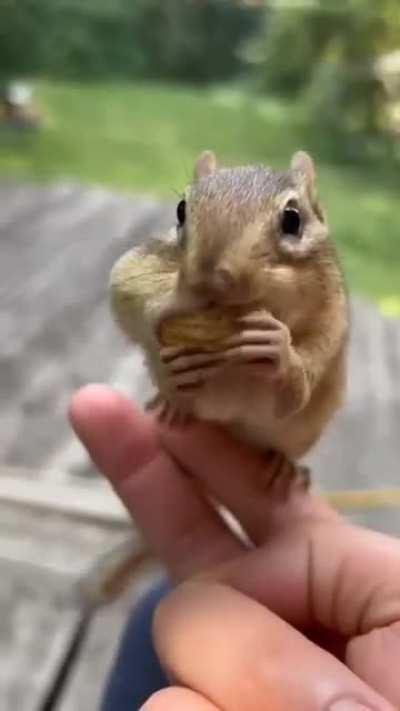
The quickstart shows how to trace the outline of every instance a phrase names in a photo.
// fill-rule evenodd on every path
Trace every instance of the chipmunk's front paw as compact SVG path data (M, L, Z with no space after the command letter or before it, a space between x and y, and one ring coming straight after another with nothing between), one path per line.
M169 402L168 400L164 400L162 405L158 414L158 418L160 421L170 425L175 425L182 426L187 424L192 420L192 415L189 408L184 403L174 402Z
M287 458L285 455L278 452L273 452L268 455L269 460L268 475L268 479L265 484L272 496L278 500L287 501L293 494L307 491L310 486L310 471L308 467L296 463Z
M160 356L163 363L167 381L167 387L181 395L186 394L195 393L201 386L212 378L218 371L223 360L220 354L200 352L194 352L186 347L166 347L161 349Z
M170 401L159 393L145 405L145 410L148 412L154 412L158 420L167 424L182 425L186 424L191 420L192 416L187 403Z
M260 375L274 379L284 376L289 367L291 352L291 339L289 330L286 325L282 323L269 314L254 314L242 317L238 321L242 327L242 331L225 342L226 349L224 353L224 358L226 362L252 366L252 370Z
M193 417L193 403L202 386L215 375L218 369L218 362L223 359L215 355L202 352L194 352L182 347L166 347L161 349L160 356L163 366L163 391L167 394L158 395L154 400L154 405L152 409L156 409L159 420L170 424L184 425Z

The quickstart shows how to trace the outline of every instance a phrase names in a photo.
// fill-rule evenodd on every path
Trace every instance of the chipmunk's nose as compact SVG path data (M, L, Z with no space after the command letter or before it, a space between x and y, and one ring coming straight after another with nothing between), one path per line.
M210 269L202 275L202 279L193 285L196 293L214 304L231 304L236 303L241 304L246 302L249 297L249 285L245 274L234 273L230 269L222 266L220 266Z
M222 267L218 267L212 272L211 277L211 283L213 291L218 294L225 294L235 288L235 279L231 272L226 268Z

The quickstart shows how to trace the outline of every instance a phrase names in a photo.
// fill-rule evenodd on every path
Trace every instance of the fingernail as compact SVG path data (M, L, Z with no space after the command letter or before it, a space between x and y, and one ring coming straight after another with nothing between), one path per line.
M372 707L367 706L353 699L343 699L336 701L329 707L328 711L373 711Z

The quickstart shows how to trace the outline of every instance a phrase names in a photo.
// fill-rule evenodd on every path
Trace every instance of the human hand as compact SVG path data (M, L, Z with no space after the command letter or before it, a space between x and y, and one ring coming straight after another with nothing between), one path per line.
M284 501L268 485L268 457L237 443L218 430L201 424L176 429L160 424L107 387L90 385L75 396L71 408L72 424L97 466L109 479L152 548L180 585L161 605L155 619L155 639L161 660L176 685L157 694L145 704L146 711L224 711L284 711L344 711L368 709L387 711L400 708L400 541L349 524L317 497L298 488ZM251 548L232 534L201 493L201 486L234 513L252 542Z

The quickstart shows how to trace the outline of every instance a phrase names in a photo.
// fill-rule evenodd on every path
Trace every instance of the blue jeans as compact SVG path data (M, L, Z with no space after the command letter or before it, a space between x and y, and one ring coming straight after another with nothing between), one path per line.
M151 631L153 614L159 602L168 592L171 588L170 583L164 579L150 590L135 607L123 635L119 650L106 686L105 692L100 711L137 711L152 693L169 685L168 681L162 670L152 643Z

